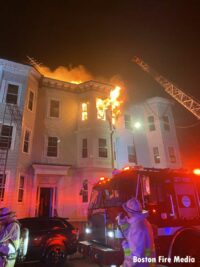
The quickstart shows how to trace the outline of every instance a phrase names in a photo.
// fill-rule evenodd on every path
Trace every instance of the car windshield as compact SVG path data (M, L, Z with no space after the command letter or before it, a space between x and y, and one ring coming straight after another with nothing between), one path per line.
M114 181L107 186L105 187L98 187L93 189L91 196L89 207L89 209L93 209L116 206L121 206L121 205L135 194L135 188L133 184L133 181L129 180L125 180L122 182L118 181Z

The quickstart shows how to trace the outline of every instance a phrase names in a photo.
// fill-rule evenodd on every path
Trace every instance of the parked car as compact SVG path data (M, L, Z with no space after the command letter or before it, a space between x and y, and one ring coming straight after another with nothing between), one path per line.
M65 263L67 255L70 255L76 252L77 248L77 242L78 238L77 231L68 221L67 219L58 217L47 218L41 217L35 217L33 218L24 218L19 220L22 226L29 229L29 242L28 251L26 257L26 262L34 262L38 261L42 262L42 266L61 266Z

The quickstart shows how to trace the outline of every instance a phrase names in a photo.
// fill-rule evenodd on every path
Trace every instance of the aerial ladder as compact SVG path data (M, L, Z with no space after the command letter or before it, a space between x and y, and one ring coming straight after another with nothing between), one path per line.
M132 61L142 68L145 72L149 73L154 79L156 81L165 89L165 91L175 99L188 110L198 119L200 119L200 103L182 90L169 81L164 77L157 72L146 63L140 58L136 56L135 56Z

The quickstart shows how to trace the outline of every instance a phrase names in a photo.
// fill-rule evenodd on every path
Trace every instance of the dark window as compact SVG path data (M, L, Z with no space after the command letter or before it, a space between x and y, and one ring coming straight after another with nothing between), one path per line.
M149 116L148 119L149 131L155 131L156 127L155 129L155 123L154 116Z
M107 144L106 139L100 138L99 139L99 157L102 157L107 158Z
M59 116L59 103L60 105L59 101L55 100L51 100L50 103L50 117L53 117L58 118Z
M125 128L127 129L131 129L131 116L130 115L126 115L124 116Z
M87 143L87 139L82 139L82 158L87 158L88 156Z
M164 129L167 131L171 130L170 129L170 125L168 116L163 116L163 121Z
M28 109L32 111L33 109L34 98L34 94L31 90L29 93L29 100L28 105Z
M128 161L131 163L137 163L136 153L135 148L134 146L129 146L127 147L128 153Z
M0 201L3 201L4 200L5 190L6 179L6 175L0 174Z
M24 176L20 176L19 184L18 197L18 202L23 202L24 191L24 187L25 177Z
M9 149L11 145L12 138L12 134L13 128L12 126L4 125L3 124L1 128L0 143L0 149Z
M168 147L169 157L171 163L176 163L176 159L175 152L173 147Z
M30 136L30 132L31 131L27 130L26 129L24 139L23 152L28 153L29 151Z
M65 227L65 225L61 222L63 221L55 220L50 220L49 223L50 228L53 228L54 230L59 229L64 229Z
M88 180L84 180L83 182L82 195L82 202L84 203L88 202Z
M11 104L17 104L18 96L18 92L19 86L12 84L8 84L6 99L6 103Z
M58 140L58 138L56 137L48 137L48 141L47 156L50 157L57 157Z
M156 163L160 163L160 158L159 151L158 147L153 147L154 163L155 162Z

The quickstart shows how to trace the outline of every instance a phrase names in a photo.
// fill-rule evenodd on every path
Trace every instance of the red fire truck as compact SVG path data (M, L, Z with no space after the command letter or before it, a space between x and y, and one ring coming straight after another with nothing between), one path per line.
M195 258L195 262L191 266L200 266L200 207L199 196L200 188L198 182L198 176L186 172L167 169L155 169L145 168L141 169L135 168L126 168L113 176L111 179L103 177L93 186L91 197L88 210L88 223L85 230L87 238L79 243L79 250L83 255L88 256L99 265L118 266L123 262L123 253L120 245L123 237L117 224L116 217L122 210L122 204L133 196L139 199L144 209L148 210L149 214L148 219L152 225L154 232L157 256L161 255L168 258L172 258L178 256L185 259L187 264L183 263L183 266L190 266L190 258Z

